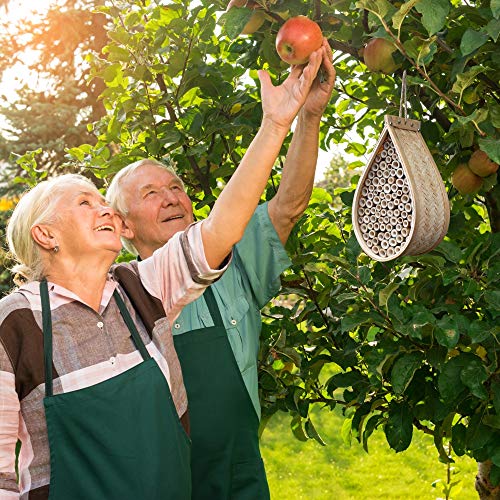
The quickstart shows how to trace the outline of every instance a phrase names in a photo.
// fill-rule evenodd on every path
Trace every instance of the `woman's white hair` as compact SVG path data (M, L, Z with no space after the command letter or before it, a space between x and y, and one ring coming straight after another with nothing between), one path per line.
M179 180L184 188L184 184L178 175L173 165L167 164L154 159L147 158L139 160L128 165L121 169L113 178L107 190L106 196L106 200L115 211L123 217L127 216L129 209L127 205L126 198L123 188L123 183L127 177L141 167L148 165L152 165L157 166L172 173ZM122 237L122 242L126 250L137 256L139 253L133 244L129 239Z
M31 281L40 280L45 275L39 246L34 240L31 233L32 228L38 224L57 224L58 216L55 209L58 201L70 186L78 186L97 191L96 186L87 178L78 174L63 174L41 182L31 189L23 194L16 206L8 223L6 233L9 249L12 256L17 263L11 270L15 277L15 281L18 285L23 281Z

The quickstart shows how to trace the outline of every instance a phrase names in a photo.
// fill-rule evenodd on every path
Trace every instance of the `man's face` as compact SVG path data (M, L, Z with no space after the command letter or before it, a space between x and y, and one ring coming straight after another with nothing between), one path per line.
M138 168L123 181L122 188L128 210L125 220L126 227L134 234L129 238L140 253L141 258L149 257L154 251L162 246L176 233L185 229L193 220L192 204L182 185L180 179L168 171L156 165L147 164Z

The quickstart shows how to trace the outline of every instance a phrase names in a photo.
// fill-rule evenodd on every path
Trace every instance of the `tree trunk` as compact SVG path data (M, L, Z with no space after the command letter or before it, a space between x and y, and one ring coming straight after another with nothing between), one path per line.
M475 485L476 491L478 492L480 500L500 500L500 484L494 487L491 483L489 479L490 471L492 463L489 460L485 462L478 462L478 472L476 476Z

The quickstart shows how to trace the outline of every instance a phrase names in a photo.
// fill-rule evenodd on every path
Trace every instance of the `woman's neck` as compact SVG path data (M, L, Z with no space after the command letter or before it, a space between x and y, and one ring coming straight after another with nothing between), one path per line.
M46 274L47 280L53 283L63 287L72 292L90 307L98 312L101 302L104 288L106 284L107 276L110 266L102 263L102 262L90 264L79 263L73 263L61 260L49 268Z

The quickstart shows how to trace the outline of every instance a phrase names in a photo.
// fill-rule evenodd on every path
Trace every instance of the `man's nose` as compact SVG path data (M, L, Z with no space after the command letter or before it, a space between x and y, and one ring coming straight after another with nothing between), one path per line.
M162 205L165 206L174 205L178 204L178 197L176 193L169 189L163 189L162 192Z

